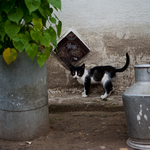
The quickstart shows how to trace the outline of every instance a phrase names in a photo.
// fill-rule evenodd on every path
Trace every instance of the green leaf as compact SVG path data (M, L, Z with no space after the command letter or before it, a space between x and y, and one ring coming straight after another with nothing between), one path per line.
M50 55L52 50L52 46L48 47L46 47L44 51L45 55L45 59L47 60L48 59Z
M52 23L56 24L56 19L53 17L51 17L50 20Z
M25 34L20 33L20 34L15 36L13 39L13 44L16 49L21 52L22 52L27 45L29 41L29 40Z
M30 31L25 31L25 35L29 42L31 39L29 32Z
M50 4L57 8L61 10L61 0L47 0Z
M46 14L50 17L53 12L53 9L48 7L49 8L45 9Z
M56 37L57 39L56 34L56 33L54 29L51 27L49 29L45 30L44 37L45 37L48 42L49 40L49 43L52 43L56 48L57 44Z
M49 57L52 50L52 46L48 47L46 47L44 51L44 53L38 52L37 55L37 61L40 67L42 67L45 63L46 61Z
M17 23L12 22L9 20L7 20L4 25L4 29L7 34L10 38L11 39L15 36L17 35L20 30L21 26L16 24Z
M57 39L55 30L54 30L51 26L48 30L51 37L51 42L56 48L57 44L57 40L56 42Z
M39 42L39 40L41 44L47 47L49 46L51 39L48 33L48 37L45 35L47 34L45 31L44 36L42 34L40 30L38 28L36 31L32 30L30 32L31 37L35 42L36 40L37 45Z
M48 47L50 43L49 40L48 40L43 36L41 35L39 39L40 43L45 46Z
M0 12L0 22L2 22L2 16Z
M20 6L20 7L22 10L24 14L23 18L24 18L25 23L30 23L32 20L32 16L29 11L28 8L27 8L25 3L24 0L19 1L17 2L21 4L19 4Z
M8 0L10 1L3 0L1 7L2 6L1 8L6 12L7 15L9 12L15 5L16 0Z
M45 55L40 52L37 52L37 61L39 66L41 67L45 64L46 60L46 59Z
M41 15L46 19L47 19L47 16L45 12L45 9L44 9L40 6L38 9Z
M7 17L8 15L8 19L12 21L17 23L17 25L23 16L23 12L21 8L15 8L17 9L13 9L8 13Z
M36 31L32 30L30 32L31 37L35 42L36 40L37 45L39 40L40 39L41 33L41 31L39 30Z
M25 50L27 54L30 58L32 60L33 60L37 53L38 49L38 48L37 44L33 43L32 45L32 43L28 43L25 49Z
M31 11L32 12L36 10L40 7L41 1L42 0L25 0L25 3L31 15Z
M24 12L24 17L23 15L25 22L26 23L30 23L32 20L32 16L28 14L30 12Z
M4 23L2 21L0 24L0 33L1 41L5 42L4 41L5 32L4 29Z
M54 14L55 18L58 20L60 19Z
M56 25L57 29L57 34L59 38L60 36L62 27L62 23L63 22L59 21L57 27Z

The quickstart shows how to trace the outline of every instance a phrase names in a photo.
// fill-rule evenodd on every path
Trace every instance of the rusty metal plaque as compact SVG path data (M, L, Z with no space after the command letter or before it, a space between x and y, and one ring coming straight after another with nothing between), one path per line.
M59 58L69 67L70 65L74 65L80 60L89 52L89 48L77 37L78 36L74 34L73 31L69 32L58 44L57 50L55 49L54 51Z

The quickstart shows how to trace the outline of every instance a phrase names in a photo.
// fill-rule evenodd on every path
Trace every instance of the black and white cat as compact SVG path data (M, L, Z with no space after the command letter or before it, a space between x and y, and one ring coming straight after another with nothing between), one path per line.
M84 85L84 92L82 93L82 97L87 97L89 92L90 85L93 84L98 83L102 84L102 85L105 90L105 91L104 95L101 95L101 98L104 99L108 96L110 95L113 90L113 86L111 81L114 76L115 78L116 72L122 72L126 70L128 68L130 60L128 53L126 53L126 63L123 68L119 69L117 69L111 66L97 66L89 70L85 69L85 64L84 64L81 66L70 66L71 76L72 74L73 78L77 79L77 80L79 83Z

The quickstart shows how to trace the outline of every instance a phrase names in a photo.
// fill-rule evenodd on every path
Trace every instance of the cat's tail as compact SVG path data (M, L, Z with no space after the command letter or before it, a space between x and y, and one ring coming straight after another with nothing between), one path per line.
M121 72L125 71L128 67L130 62L130 59L128 53L126 53L126 63L123 68L117 69L116 68L116 72Z

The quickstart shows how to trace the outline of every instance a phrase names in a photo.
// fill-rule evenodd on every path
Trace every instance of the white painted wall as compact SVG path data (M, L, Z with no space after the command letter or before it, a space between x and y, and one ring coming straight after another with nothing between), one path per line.
M63 31L67 30L68 27L75 27L78 31L78 29L85 28L89 30L91 30L96 27L119 26L124 26L124 27L141 25L142 24L149 25L150 21L150 1L148 0L62 0L62 12L58 14L59 18L62 20L63 24Z

